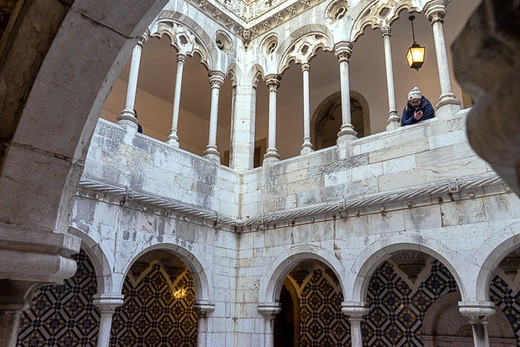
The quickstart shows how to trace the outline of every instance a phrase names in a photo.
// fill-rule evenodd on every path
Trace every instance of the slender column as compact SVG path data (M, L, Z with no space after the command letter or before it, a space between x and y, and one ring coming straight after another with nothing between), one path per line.
M388 27L382 27L381 29L384 43L385 63L386 68L387 88L388 93L389 113L389 117L387 121L387 131L394 130L399 127L399 117L397 113L396 104L394 81L393 67L391 45L391 29L388 25Z
M133 132L137 132L138 122L134 112L138 78L141 55L143 44L147 37L143 36L134 48L132 52L126 98L125 107L121 114L117 118L118 124Z
M347 143L355 139L357 134L353 127L351 120L350 92L349 81L349 75L348 64L350 56L352 52L352 43L350 42L343 41L338 43L334 47L334 52L339 62L340 70L341 104L342 102L342 125L339 133L338 134L338 145L344 146Z
M309 75L310 65L307 63L302 64L303 80L303 96L304 128L304 140L301 151L301 155L307 154L313 152L313 147L311 142L310 133L310 104L309 81Z
M205 347L209 345L208 332L209 334L211 330L209 326L209 321L208 314L215 310L215 304L211 302L207 301L198 301L194 303L194 308L198 315L198 321L197 342L197 346L201 347Z
M5 279L0 279L0 346L11 347L15 347L17 344L18 333L22 312L30 308L32 301L31 301L34 291L39 285L37 282L27 281L21 281Z
M220 161L220 153L218 152L216 143L217 135L218 109L218 102L220 89L224 81L225 76L223 72L217 71L210 71L209 76L209 81L211 85L211 106L210 117L209 136L209 140L208 144L204 153L205 157L216 161Z
M368 314L369 310L364 303L342 303L342 312L348 316L350 321L351 329L351 347L363 347L363 341L361 325L363 321L365 316Z
M264 347L274 347L274 326L275 318L281 311L281 307L280 303L273 303L271 304L258 304L258 309L259 313L265 317L264 340Z
M179 147L178 136L177 134L180 105L181 90L183 73L183 68L185 60L185 55L181 53L177 53L177 69L175 86L173 107L171 133L168 137L167 143L175 147Z
M459 310L462 315L469 317L469 322L472 326L474 342L474 347L490 347L488 334L487 329L487 318L495 313L495 305L491 302L459 302Z
M108 294L98 294L94 296L93 304L99 308L100 314L100 322L99 327L97 347L108 347L110 344L110 338L112 319L115 312L116 308L122 305L124 296L120 294L114 294L110 293Z
M265 155L264 156L264 162L268 163L270 162L274 162L279 160L279 156L278 152L276 148L276 100L277 90L280 84L281 75L272 74L266 76L266 83L268 87L269 91L269 122L268 147Z
M438 66L438 70L441 90L439 101L436 106L437 110L437 113L445 113L440 109L449 104L450 113L454 113L460 110L460 101L457 99L452 91L450 74L445 40L443 28L443 20L446 14L446 4L445 0L437 0L429 3L425 9L425 13L432 24L435 47Z

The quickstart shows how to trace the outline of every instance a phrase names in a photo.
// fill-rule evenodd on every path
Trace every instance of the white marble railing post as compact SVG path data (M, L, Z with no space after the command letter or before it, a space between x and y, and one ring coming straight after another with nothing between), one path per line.
M281 75L272 74L266 76L266 83L269 90L269 118L268 141L268 147L265 155L264 156L264 162L267 163L274 162L279 160L279 156L278 151L276 147L276 114L277 108L276 104L277 90L280 84Z
M302 64L303 82L303 103L304 125L304 139L301 151L301 155L307 154L313 152L313 147L311 142L310 133L310 103L309 80L309 75L310 65L307 63Z
M258 304L258 310L260 314L265 317L264 342L264 347L274 347L274 330L275 332L274 325L276 316L281 312L281 303L273 303L271 304Z
M219 95L220 89L224 81L225 74L219 71L210 71L209 76L209 81L211 85L211 107L210 114L209 135L209 139L208 144L204 153L205 157L216 161L220 162L220 154L217 149L216 141L217 137L218 113L218 107Z
M352 52L352 43L350 42L343 41L338 43L334 47L334 52L338 60L340 68L340 81L341 93L342 115L342 125L339 133L338 134L338 146L346 146L347 143L355 139L357 134L353 127L351 119L350 93L349 80L349 59Z
M385 63L386 69L387 89L388 93L389 113L389 117L387 121L386 131L394 130L398 128L400 119L397 113L395 91L394 80L393 67L391 45L391 28L388 26L381 28L384 44Z
M495 314L495 305L491 302L459 302L459 310L462 315L469 317L469 323L471 324L473 332L474 344L475 347L490 347L489 338L487 330L487 321L488 317Z
M182 82L183 72L183 68L186 56L181 53L177 53L177 67L174 97L172 117L172 122L171 131L168 137L167 143L173 146L178 148L179 146L177 131L178 129L178 123L180 107L180 102Z
M115 313L116 308L122 305L124 296L119 294L98 294L94 296L93 304L99 308L100 314L100 322L99 327L97 347L108 347L110 344L110 337L113 314Z
M363 321L365 316L368 314L369 310L364 303L342 303L342 313L346 314L349 318L350 323L351 327L351 347L363 347L363 340L361 324Z
M138 122L134 112L138 78L141 55L143 44L147 38L144 34L134 48L132 52L126 97L125 103L125 107L121 114L117 118L118 124L133 132L137 132Z
M429 3L425 8L425 14L432 24L435 47L437 60L439 77L441 90L439 101L436 106L438 115L442 116L444 113L453 114L460 110L460 102L456 97L452 91L451 82L446 45L443 28L443 20L446 14L446 0L436 0Z

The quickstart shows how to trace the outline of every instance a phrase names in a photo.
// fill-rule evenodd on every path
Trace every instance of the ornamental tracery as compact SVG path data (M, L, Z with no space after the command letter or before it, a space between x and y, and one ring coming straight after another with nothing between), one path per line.
M352 41L356 41L363 33L364 30L368 25L375 29L378 28L389 28L393 22L398 19L399 13L406 8L410 12L419 12L420 8L414 5L414 0L381 0L379 1L374 1L372 5L368 6L356 19L352 30L351 39Z
M208 53L208 49L203 45L201 40L186 26L172 20L163 20L157 23L155 31L151 33L150 37L162 38L165 34L170 40L172 45L177 51L179 55L191 56L195 53L199 54L201 58L201 63L207 67L210 66L210 56Z
M288 68L290 63L294 61L299 64L307 64L316 54L318 49L322 49L325 51L332 51L332 44L330 39L323 33L314 32L307 34L296 41L296 43L289 48L282 58L280 71L282 72Z

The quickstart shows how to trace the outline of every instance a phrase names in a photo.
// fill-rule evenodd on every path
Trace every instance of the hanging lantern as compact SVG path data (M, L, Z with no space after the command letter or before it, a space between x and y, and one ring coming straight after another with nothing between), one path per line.
M410 16L409 18L411 22L412 28L413 42L412 46L408 50L406 57L410 68L414 68L418 71L422 66L424 62L425 52L425 47L422 47L415 41L415 37L413 21L415 18L414 16Z

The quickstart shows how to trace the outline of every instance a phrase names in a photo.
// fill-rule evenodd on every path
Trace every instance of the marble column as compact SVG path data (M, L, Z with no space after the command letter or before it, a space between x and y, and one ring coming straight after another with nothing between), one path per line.
M368 314L369 310L364 303L342 303L342 313L346 314L350 322L351 328L351 347L363 347L363 340L361 324L363 321L365 316Z
M495 313L495 305L491 302L459 302L459 311L462 315L467 316L472 327L473 332L474 346L477 347L490 347L489 338L487 330L487 318Z
M279 160L279 156L278 151L276 147L276 112L277 108L276 104L277 90L280 84L281 75L276 74L266 75L266 83L269 90L269 115L268 138L268 147L265 155L264 156L264 163L270 163L275 162Z
M457 99L452 91L450 74L447 53L446 45L443 28L443 20L446 14L446 0L436 0L429 3L425 8L425 13L427 17L431 22L432 26L436 53L441 91L439 101L436 106L438 115L441 116L445 114L454 114L460 110L460 101Z
M208 333L212 332L209 326L209 321L208 314L214 311L215 307L215 304L209 301L205 300L199 300L194 303L194 309L198 315L198 321L197 342L197 346L201 347L205 347L209 345Z
M134 48L132 52L126 98L125 107L121 114L117 118L118 124L135 133L138 127L138 121L134 112L138 78L141 55L143 44L147 37L143 35Z
M281 303L270 303L268 304L258 304L258 310L260 314L265 317L264 340L264 347L274 347L274 324L276 316L281 312Z
M179 147L178 137L177 133L178 127L178 123L180 106L181 88L182 86L183 68L186 56L181 53L177 53L177 69L175 86L173 106L172 119L172 124L170 133L168 137L167 143L177 148Z
M386 72L387 86L389 109L389 117L387 121L387 125L386 130L389 131L399 128L400 119L397 113L394 80L393 67L391 45L391 28L388 26L381 28L383 38L384 46L385 62Z
M303 82L303 104L304 126L304 139L301 151L301 155L307 154L313 152L313 147L311 142L310 133L310 104L309 81L309 75L310 65L307 63L302 64Z
M97 347L108 347L110 344L110 338L112 319L115 312L116 308L122 305L124 296L120 294L114 294L110 293L108 294L96 294L93 298L93 304L99 308L100 314L100 319L98 336Z
M70 256L80 251L81 239L68 233L47 231L49 229L39 229L12 224L0 223L0 346L7 347L16 346L22 312L30 308L34 291L41 285L59 282L71 277L76 273L77 267L76 261Z
M18 334L22 312L29 309L32 303L32 297L34 292L40 283L29 281L21 281L5 279L0 279L0 346L11 347L15 347L17 343Z
M243 172L252 169L254 166L255 128L256 89L259 81L256 78L251 85L233 85L232 117L231 146L230 161L230 167L238 172Z
M218 152L216 143L217 137L218 115L218 107L219 95L220 89L224 81L225 74L219 71L209 71L209 80L211 87L211 107L210 114L209 135L209 139L208 144L204 152L204 156L209 159L215 161L220 162L220 153Z
M350 42L343 41L338 43L334 47L334 52L338 60L340 69L340 83L341 93L342 115L342 125L338 134L338 146L343 147L349 142L356 139L357 132L354 130L351 119L350 93L349 80L349 59L352 52L352 43Z

